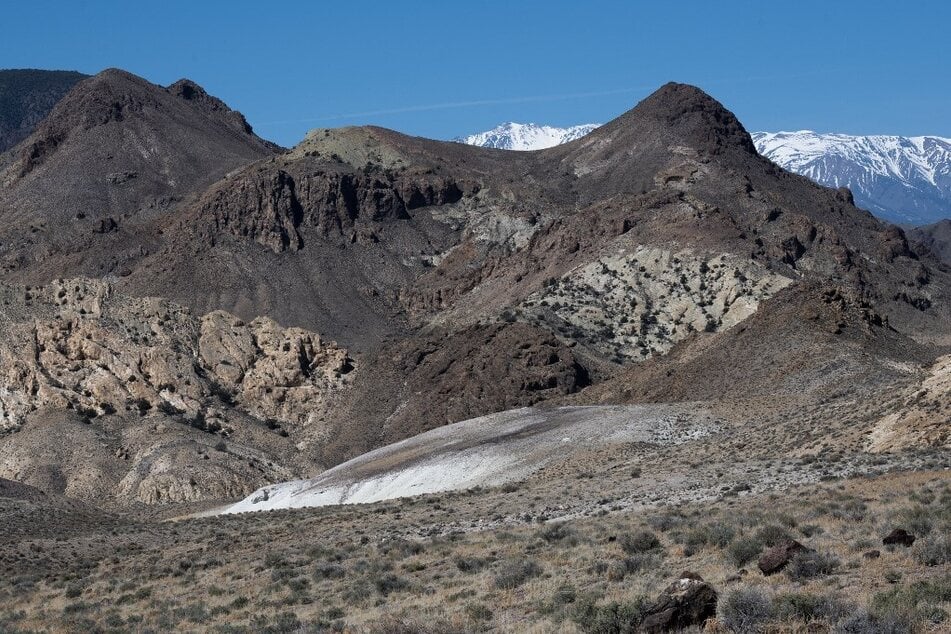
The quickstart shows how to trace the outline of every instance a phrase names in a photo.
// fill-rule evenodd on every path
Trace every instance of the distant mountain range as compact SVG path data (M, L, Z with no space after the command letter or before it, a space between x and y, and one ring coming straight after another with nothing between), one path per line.
M502 124L491 130L485 132L457 138L452 140L472 145L499 149L527 151L544 149L572 141L586 135L601 124L586 124L573 126L566 128L539 125L531 123L525 124L509 122Z
M857 204L894 223L923 225L951 217L951 139L933 136L904 137L898 136L857 136L799 131L795 132L756 132L751 135L758 151L787 170L806 176L821 184L832 187L847 187L852 191ZM563 128L508 122L488 131L454 139L468 144L511 150L538 150L575 140L595 129L597 123Z

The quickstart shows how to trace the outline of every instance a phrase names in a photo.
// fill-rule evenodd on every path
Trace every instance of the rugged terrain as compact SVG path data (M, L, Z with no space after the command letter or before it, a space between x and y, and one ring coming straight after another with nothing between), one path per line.
M27 69L0 70L0 152L4 152L26 138L47 115L61 98L78 82L88 76L74 71L50 71Z
M951 139L934 136L906 137L891 135L860 136L800 131L796 132L754 132L751 136L759 152L785 169L806 176L820 184L831 187L848 187L853 193L858 205L889 221L901 224L921 225L939 221L951 215ZM569 142L587 134L599 126L591 124L562 128L533 124L505 123L491 130L457 138L453 141L485 147L514 150L538 150Z
M849 189L826 189L759 156L750 134L724 106L691 85L668 83L627 113L574 141L535 152L511 152L417 138L373 126L316 130L287 151L258 138L242 116L186 79L164 88L115 69L78 83L24 141L0 156L0 475L1 516L12 525L4 550L6 629L207 629L227 622L258 631L295 631L302 619L319 628L416 632L406 615L423 608L440 632L471 629L630 631L645 615L632 590L599 585L574 608L544 609L548 590L526 594L522 584L549 568L553 579L574 569L584 586L614 567L615 584L649 565L592 559L641 525L640 514L729 512L736 495L758 519L733 527L712 551L680 550L680 533L649 542L655 577L638 576L644 593L688 565L723 590L738 568L774 544L759 538L728 574L721 566L726 548L767 522L761 511L780 495L791 508L784 531L819 521L818 500L841 501L835 483L844 479L875 508L909 524L890 490L921 487L919 537L945 530L950 435L951 269L924 234L910 235L857 207ZM816 543L853 563L771 587L758 623L784 619L782 592L813 592L830 577L842 590L836 613L803 616L831 627L850 617L881 625L904 617L909 630L930 627L945 606L946 542L931 538L912 555L886 558L913 583L936 584L937 592L897 611L880 609L881 577L850 590L865 563L847 543L884 532L886 523L863 511L863 526L831 523ZM442 564L423 556L402 574L383 540L396 538L410 550L438 552ZM461 533L478 562L460 581L446 564ZM508 562L557 542L539 564L508 582ZM578 560L562 548L562 529L585 547ZM721 601L717 619L739 632L729 606ZM594 519L609 514L618 527L613 540ZM573 525L543 527L544 538L526 525L558 519ZM464 619L448 607L462 599L474 606ZM130 578L146 571L155 580L143 586ZM617 626L590 630L603 616ZM812 502L796 508L796 491Z

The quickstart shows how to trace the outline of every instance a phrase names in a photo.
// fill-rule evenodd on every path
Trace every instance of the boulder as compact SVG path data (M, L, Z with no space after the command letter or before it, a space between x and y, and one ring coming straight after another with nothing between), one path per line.
M759 559L758 566L762 573L768 576L783 570L797 554L816 552L795 540L788 539L781 542L772 548L763 553Z
M896 528L884 537L882 541L884 545L889 546L898 545L906 547L911 547L917 538L902 528Z
M695 573L684 572L677 581L668 586L646 611L639 629L645 632L662 632L677 631L693 626L703 626L706 620L716 615L718 596L714 588Z

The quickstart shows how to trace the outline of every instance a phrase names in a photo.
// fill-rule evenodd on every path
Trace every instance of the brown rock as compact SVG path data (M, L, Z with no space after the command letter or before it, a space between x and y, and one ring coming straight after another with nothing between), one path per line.
M906 547L911 547L917 538L902 528L897 528L892 531L882 540L883 544L887 546L892 545L898 545Z
M718 596L714 588L695 573L685 572L680 579L668 586L664 591L648 609L639 629L645 632L659 632L678 631L691 626L702 626L706 620L716 615Z
M763 553L758 562L758 566L764 575L768 576L780 571L786 567L796 554L814 551L795 540L784 540L783 542Z

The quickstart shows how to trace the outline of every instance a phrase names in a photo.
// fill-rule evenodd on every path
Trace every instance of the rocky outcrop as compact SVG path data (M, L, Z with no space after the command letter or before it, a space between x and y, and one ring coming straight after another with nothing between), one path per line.
M684 572L677 581L668 586L654 602L646 609L644 617L637 631L654 633L680 631L690 627L702 627L706 621L716 615L718 595L715 589L695 573Z
M729 255L659 247L640 246L630 250L624 249L547 282L543 288L527 298L520 308L522 312L537 318L565 338L583 342L618 360L639 360L666 352L693 332L712 332L727 329L749 317L762 301L791 283L790 279L771 272L754 262Z
M285 162L277 170L270 162L252 166L219 185L205 195L198 209L202 230L210 232L209 239L222 230L236 237L251 239L277 252L302 249L305 245L301 233L304 228L314 229L323 237L349 237L359 223L409 219L409 210L423 207L456 203L464 196L463 188L452 179L434 174L399 173L369 164L356 171L345 166L322 163L306 158Z
M298 452L326 434L334 401L350 381L356 365L344 349L300 328L285 328L264 317L246 323L221 310L197 318L181 306L155 298L136 299L117 294L108 283L74 278L41 287L0 287L8 318L0 324L0 432L11 434L0 447L0 473L50 489L154 504L242 496L268 476L287 477L296 473L291 466L311 462L296 458ZM34 447L42 434L61 433L100 459L80 461L69 448L46 457ZM94 433L76 435L80 428Z

